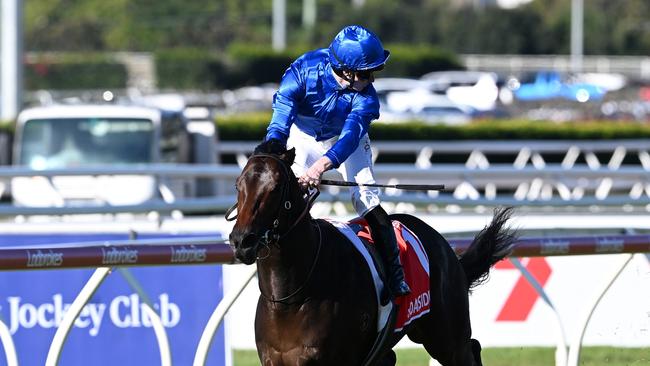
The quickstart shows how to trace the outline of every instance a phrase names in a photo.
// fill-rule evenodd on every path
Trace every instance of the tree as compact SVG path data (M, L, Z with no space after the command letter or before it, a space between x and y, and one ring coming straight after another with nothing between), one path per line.
M240 42L269 45L271 40L271 0L30 0L25 2L26 50L51 50L102 51L109 50L152 51L169 48L199 48L207 50L225 50L231 43ZM287 0L288 45L312 48L326 46L337 31L347 24L360 24L372 28L386 43L424 43L440 45L460 53L567 54L570 48L570 0L537 0L515 9L507 10L490 7L452 7L450 0L365 0L363 7L352 7L350 0L317 0L317 23L313 29L303 29L301 15L302 0ZM650 54L650 2L646 0L585 0L585 54Z

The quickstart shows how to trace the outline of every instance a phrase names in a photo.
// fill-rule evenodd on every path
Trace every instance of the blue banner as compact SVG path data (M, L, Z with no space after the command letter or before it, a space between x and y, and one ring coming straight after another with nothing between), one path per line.
M79 315L64 345L59 365L128 365L160 365L159 346L150 320L143 311L143 301L129 285L120 271L115 270L106 279ZM63 269L59 270L10 271L0 272L0 316L12 333L20 366L44 366L51 342L65 312L93 273L94 269ZM164 266L128 268L153 303L166 329L174 365L191 365L202 332L210 316L223 296L223 281L221 265L194 265L190 266ZM34 245L78 242L128 240L128 235L106 234L50 234L28 235L0 235L0 246ZM207 365L226 365L224 332L221 326L213 341ZM163 238L187 238L191 235L140 235L140 239ZM7 363L3 348L0 352L0 365Z

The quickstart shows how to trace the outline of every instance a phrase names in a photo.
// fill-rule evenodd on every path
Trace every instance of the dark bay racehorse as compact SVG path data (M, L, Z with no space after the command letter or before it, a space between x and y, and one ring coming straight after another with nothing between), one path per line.
M295 155L293 150L285 151L262 143L251 157L237 181L238 198L236 223L230 235L230 241L237 259L246 264L257 263L260 293L255 320L256 345L262 365L362 365L369 353L377 335L378 304L370 272L363 257L339 231L326 221L312 219L308 213L310 203L290 168ZM431 308L429 313L414 321L399 333L393 333L376 365L395 365L395 355L391 348L406 334L412 341L422 344L429 354L445 366L480 366L480 344L471 337L468 298L469 289L485 280L491 266L510 253L516 236L504 227L510 215L510 209L496 210L491 224L478 234L467 251L459 259L441 234L417 218L406 214L391 215L391 219L400 221L419 237L426 249L430 264L430 288Z

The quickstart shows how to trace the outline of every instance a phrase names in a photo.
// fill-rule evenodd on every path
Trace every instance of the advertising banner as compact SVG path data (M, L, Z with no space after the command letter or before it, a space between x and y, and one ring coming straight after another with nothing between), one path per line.
M523 267L535 278L552 303L557 314L549 307L517 268L508 260L500 262L491 270L488 282L475 288L469 298L473 337L479 340L484 347L554 347L563 339L568 345L582 331L581 324L617 270L621 268L627 254L519 258ZM586 328L583 343L587 346L650 347L650 295L650 254L640 253L635 255L601 299ZM234 349L255 349L254 318L259 290L255 279L243 293L236 306L230 309L226 325L237 329L227 329L228 342ZM246 269L243 264L225 267L226 280L240 278ZM397 346L406 348L421 347L405 337Z
M516 346L554 346L563 338L570 344L583 331L582 325L596 303L597 299L602 295L585 331L583 344L589 346L650 347L650 297L647 292L650 287L650 256L640 252L634 256L603 296L603 291L627 259L628 254L580 256L520 258L521 264L536 280L553 305L552 309L524 277L519 270L508 261L499 262L491 272L489 282L475 289L470 299L473 334L485 347Z
M115 269L106 279L81 312L64 345L59 365L160 365L160 351L151 321L143 310L144 301L129 284L120 270ZM20 365L44 366L51 341L65 313L95 269L61 269L56 270L8 271L0 272L0 315L12 334ZM126 269L138 282L152 303L166 329L171 351L172 363L176 365L191 365L203 330L210 316L223 296L222 265L204 265L133 267ZM27 235L0 235L0 246L34 245L79 242L128 240L127 235L109 234L51 234ZM208 365L226 365L226 358L224 332L221 328L215 336L207 362ZM141 239L177 237L175 235L140 235ZM6 360L3 348L0 352L0 366ZM192 237L184 234L182 238Z

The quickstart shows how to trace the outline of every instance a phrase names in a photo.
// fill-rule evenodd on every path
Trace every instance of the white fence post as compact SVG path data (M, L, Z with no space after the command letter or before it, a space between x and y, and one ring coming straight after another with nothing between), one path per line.
M62 321L57 330L49 349L46 361L46 366L56 366L60 357L63 346L74 323L82 309L87 303L105 279L111 272L112 268L108 267L98 267L89 280L80 292L64 316Z
M627 254L620 254L623 258L622 262L616 266L614 272L609 277L605 286L598 294L595 300L587 305L587 309L584 313L585 315L584 319L580 322L570 346L569 351L569 356L567 366L578 366L583 338L592 315L601 300L609 289L633 257L635 254L629 253Z
M18 365L16 349L9 329L5 323L1 318L0 320L0 339L2 343L6 357L7 362L7 366L16 366Z
M215 309L208 322L203 332L198 345L193 364L193 366L201 366L205 365L212 340L216 331L220 325L227 312L257 272L257 266L249 266L250 269L242 276L241 283L232 291L226 295Z
M536 279L522 264L518 258L513 257L509 259L513 264L522 274L525 278L533 287L540 297L550 308L554 312L558 333L555 356L556 366L567 366L567 343L562 321L559 314L543 288Z

